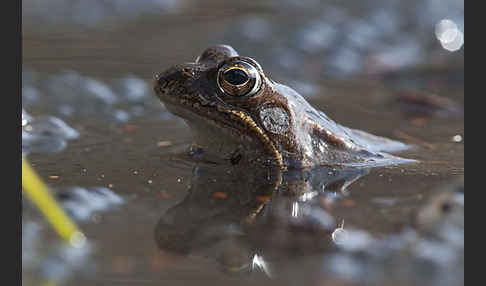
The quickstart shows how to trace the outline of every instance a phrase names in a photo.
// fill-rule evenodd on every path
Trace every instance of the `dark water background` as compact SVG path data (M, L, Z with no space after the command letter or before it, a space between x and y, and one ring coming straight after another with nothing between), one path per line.
M328 1L205 1L183 0L109 1L96 0L74 1L47 0L42 2L23 0L23 131L35 133L30 137L23 133L23 150L36 170L57 193L75 186L87 191L98 186L112 193L112 200L91 198L71 207L91 246L89 253L62 252L60 240L53 234L36 209L24 199L23 220L23 278L25 285L33 285L44 279L67 285L197 285L299 284L315 274L325 255L318 252L281 262L281 275L270 280L260 273L238 275L225 273L206 248L197 249L186 255L160 250L154 240L154 229L167 210L182 201L188 193L195 163L180 155L191 142L190 132L183 121L173 116L156 100L152 90L153 75L175 64L194 60L206 47L221 43L232 45L241 55L256 58L270 77L296 89L314 105L339 123L412 144L416 147L400 155L418 160L419 164L393 166L373 169L348 187L343 199L334 206L333 217L347 227L361 229L378 238L398 233L410 224L412 214L436 188L446 185L464 174L464 46L460 42L464 32L464 1L458 1ZM442 19L450 19L457 27L455 40L441 43L437 26ZM55 116L67 125L49 123L44 116ZM424 103L413 104L412 94L430 99ZM331 282L327 284L316 278L312 285L348 285ZM43 135L35 134L36 124L48 131Z

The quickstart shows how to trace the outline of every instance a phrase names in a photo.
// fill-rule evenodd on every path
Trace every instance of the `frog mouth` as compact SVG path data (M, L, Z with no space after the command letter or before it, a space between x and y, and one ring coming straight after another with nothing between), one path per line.
M283 167L283 158L281 154L277 149L274 143L270 138L254 119L245 111L230 106L222 102L203 102L196 96L171 96L168 91L156 86L155 91L160 100L170 112L184 119L191 128L194 133L204 136L209 136L206 134L198 134L205 130L209 130L211 136L221 136L232 139L236 145L256 144L263 148L263 152L274 161L276 165ZM200 135L195 137L201 138Z
M248 129L242 128L242 124L235 121L235 118L230 118L227 112L223 112L223 108L219 105L214 104L208 105L204 105L199 102L190 102L187 100L176 99L170 96L165 95L160 97L161 101L170 112L182 118L193 126L200 126L205 125L209 126L216 131L222 131L219 133L224 133L224 130L228 130L231 133L242 135L249 135ZM256 125L252 119L252 123Z
M165 86L161 87L156 85L154 88L155 93L160 100L163 105L172 113L186 120L208 121L209 120L217 122L224 126L229 126L222 120L218 120L217 113L217 108L215 103L203 102L200 100L195 100L196 97L193 95L175 95L168 90Z

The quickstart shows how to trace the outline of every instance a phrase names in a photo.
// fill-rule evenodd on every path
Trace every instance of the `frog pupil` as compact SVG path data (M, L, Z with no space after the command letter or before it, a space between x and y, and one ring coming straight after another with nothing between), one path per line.
M239 85L243 84L247 82L249 77L248 76L246 72L241 69L230 69L223 74L224 80L231 84L232 85Z

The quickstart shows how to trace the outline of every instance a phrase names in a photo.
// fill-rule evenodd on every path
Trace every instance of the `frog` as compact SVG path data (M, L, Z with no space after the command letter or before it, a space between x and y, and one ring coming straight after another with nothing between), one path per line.
M161 103L172 113L184 119L192 131L194 142L192 150L202 151L197 153L213 162L220 162L234 164L259 164L289 168L303 168L319 166L379 166L411 162L415 160L401 158L388 153L409 149L411 147L404 143L338 124L321 111L315 108L301 95L292 88L273 80L265 74L260 64L252 58L239 55L233 47L222 44L207 48L194 61L175 65L162 72L155 75L154 90Z

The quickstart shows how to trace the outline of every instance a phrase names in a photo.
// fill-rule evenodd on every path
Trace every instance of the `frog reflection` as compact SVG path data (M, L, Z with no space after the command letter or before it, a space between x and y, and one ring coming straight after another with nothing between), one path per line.
M339 169L319 168L303 170L282 171L278 168L255 168L251 170L242 168L223 166L210 168L199 166L194 168L190 191L183 201L170 209L162 216L155 230L155 239L161 249L182 254L195 253L209 256L218 261L226 271L237 272L258 267L265 269L261 254L264 253L266 258L283 255L301 255L329 250L334 247L331 236L336 227L335 219L320 206L320 198L330 195L339 196L352 183L367 173L368 169Z

